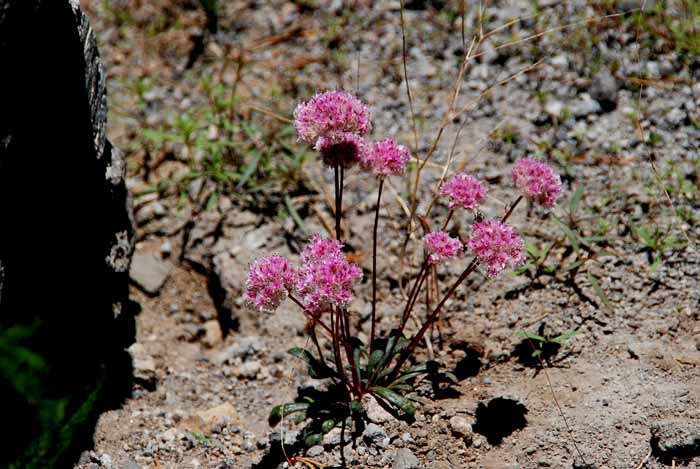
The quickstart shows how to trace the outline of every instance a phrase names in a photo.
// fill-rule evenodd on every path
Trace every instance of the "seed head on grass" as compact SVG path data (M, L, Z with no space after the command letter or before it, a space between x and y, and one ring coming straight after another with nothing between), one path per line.
M515 185L526 198L533 202L548 208L552 207L556 204L556 200L561 192L561 182L560 177L553 168L546 164L533 159L521 159L513 166L511 174Z
M515 268L522 264L524 258L523 254L524 242L514 229L498 220L484 220L473 225L471 238L467 244L468 249L476 255L481 263L485 265L490 276L495 277L506 268Z
M296 289L301 297L301 301L309 312L319 314L326 311L332 306L346 307L353 298L352 286L362 278L362 270L355 264L348 262L342 251L342 244L336 240L326 238L316 235L311 240L309 244L303 251L301 257L302 264L298 274Z
M279 256L269 256L258 259L252 264L247 278L245 298L250 305L262 311L271 311L276 309L279 305L287 296L289 292L294 286L297 279L297 273L290 263L286 258Z
M459 207L472 210L482 204L486 197L487 191L485 187L475 177L464 174L459 174L443 184L440 191L441 195L448 195L450 200L449 208L454 209Z
M319 151L325 164L331 166L341 165L348 168L357 162L364 148L364 142L363 137L371 131L370 111L359 99L349 93L337 90L317 94L308 101L300 103L294 111L294 126L301 141L313 146L315 150Z
M437 231L427 234L424 238L424 242L425 248L429 255L428 262L433 265L439 264L451 259L459 257L463 254L463 250L464 246L460 240L449 236L445 231Z
M404 146L399 144L392 138L386 138L386 139L369 144L366 149L361 158L361 162L363 167L371 172L380 179L389 176L396 175L400 175L404 173L406 165L410 158L410 151Z

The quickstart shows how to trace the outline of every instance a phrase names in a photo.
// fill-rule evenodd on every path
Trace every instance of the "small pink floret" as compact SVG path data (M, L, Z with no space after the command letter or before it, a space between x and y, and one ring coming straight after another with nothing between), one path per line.
M261 311L271 311L277 308L282 301L286 298L289 292L293 287L297 278L297 274L291 264L286 258L279 256L271 256L258 259L251 266L246 283L246 290L245 297L248 303Z
M377 177L382 178L389 176L403 174L411 155L409 150L405 146L398 144L393 138L388 138L368 145L366 150L361 157L361 161L364 168L373 172Z
M561 193L561 182L559 174L549 165L533 159L521 159L516 163L512 169L512 175L515 185L526 198L545 207L550 208L554 206L558 197Z
M464 174L458 174L450 180L444 183L441 188L441 194L449 196L450 199L449 208L452 209L459 207L472 210L482 204L486 197L487 191L480 181L472 176Z
M296 286L301 302L311 313L319 314L329 310L331 306L347 306L352 300L352 286L362 278L362 270L355 264L349 263L342 251L342 244L336 240L324 238L316 234L311 240L309 244L303 251L301 257L302 265L300 269Z
M484 220L473 225L472 238L468 241L467 246L478 258L480 262L486 266L488 274L493 277L497 276L500 272L507 268L515 268L522 264L524 258L523 254L524 242L515 230L508 225L497 220Z
M349 93L337 90L317 94L308 101L299 104L294 111L294 126L300 140L312 146L318 151L322 153L324 163L331 165L342 165L348 167L358 160L361 153L363 142L363 137L371 131L370 111L359 99Z
M459 239L451 238L445 231L439 231L435 232L431 232L424 237L424 242L425 248L428 253L428 262L433 265L442 263L442 262L459 257L463 254L463 244Z

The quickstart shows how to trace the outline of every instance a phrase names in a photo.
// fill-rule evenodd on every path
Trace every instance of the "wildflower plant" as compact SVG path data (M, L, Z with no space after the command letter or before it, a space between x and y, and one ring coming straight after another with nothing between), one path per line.
M373 142L366 140L371 129L370 110L357 98L343 91L332 91L318 94L298 106L294 112L295 126L299 139L319 152L322 163L334 172L335 204L335 239L314 235L301 253L298 266L279 256L264 257L251 264L245 296L251 307L265 311L274 309L287 298L298 306L307 319L307 330L316 352L294 347L289 353L307 362L311 377L330 380L328 387L331 397L305 396L300 401L275 407L269 420L273 425L289 414L307 423L304 438L307 445L319 444L324 434L338 425L345 425L347 418L363 415L363 396L372 395L397 417L412 417L415 411L411 385L415 378L428 372L425 364L405 365L441 314L446 303L469 276L480 267L492 278L506 270L519 267L524 261L524 240L507 222L514 210L524 198L551 209L562 191L558 174L545 163L529 159L518 161L512 169L513 183L519 194L500 218L485 219L478 209L487 199L487 187L473 175L457 174L433 191L444 199L449 210L439 230L431 231L427 221L422 246L422 264L407 293L398 324L383 335L377 331L377 239L382 193L386 177L403 175L411 156L408 149L390 137ZM376 178L378 187L373 230L371 326L367 345L360 340L348 307L353 298L353 289L363 277L362 270L344 255L341 227L344 173L355 165L370 178ZM441 265L463 257L470 257L466 267L443 295L437 287L437 275L431 275ZM422 292L426 294L426 314L416 331L407 334L407 323ZM450 221L456 216L473 219L466 241L449 234Z

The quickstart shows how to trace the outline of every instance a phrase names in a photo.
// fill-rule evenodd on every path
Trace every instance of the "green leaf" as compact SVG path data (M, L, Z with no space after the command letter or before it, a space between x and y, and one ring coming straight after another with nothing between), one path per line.
M592 274L588 271L588 279L595 293L599 298L604 305L607 311L611 313L613 311L613 307L607 296L604 291L601 287L599 283L597 278Z
M357 399L353 399L350 403L350 410L352 414L360 414L363 410L363 408L361 402Z
M361 363L361 359L362 351L360 347L354 347L352 353L353 359L355 366L355 371L360 378L362 377L362 369L360 365Z
M409 416L413 416L415 413L415 406L407 399L390 389L383 387L372 387L370 391L394 407L399 409Z
M281 421L283 416L286 417L293 414L300 412L306 412L311 403L305 402L301 403L289 403L276 406L273 408L268 419L270 425L274 426Z
M452 383L457 384L459 381L456 376L452 373L447 371L443 373L445 377L447 377Z
M520 275L528 271L531 267L535 267L533 263L529 262L525 264L514 270L513 269L513 274L516 275Z
M218 198L218 192L214 191L210 196L207 202L206 206L206 210L209 211L213 209L216 205Z
M332 419L328 419L323 422L321 426L322 431L324 434L329 432L335 427L336 423L336 421Z
M323 434L321 433L315 433L309 435L305 437L304 442L307 447L310 447L321 444L323 440Z
M394 385L399 384L416 377L422 374L428 373L429 371L427 364L421 364L411 368L399 376L389 387L393 387Z
M538 249L537 248L532 242L527 239L525 241L525 248L527 253L534 259L538 259L540 254Z
M580 243L578 235L570 228L563 222L558 218L555 217L556 222L557 222L564 233L569 240L574 250L578 253L580 247Z
M653 263L649 266L648 270L648 274L653 274L658 268L661 264L661 254L657 253L654 258L654 259Z
M371 374L382 360L384 356L385 352L381 350L374 350L371 354L368 361L368 373Z
M534 340L540 342L546 342L547 340L545 337L532 333L525 331L521 331L516 334L520 337L522 337L527 339Z
M297 211L294 207L291 199L288 194L284 194L284 200L285 206L291 217L302 232L306 233L306 228L304 223L301 217Z
M584 187L583 186L579 186L572 197L571 201L570 202L570 214L573 215L577 210L580 204L582 197L584 189Z
M579 267L584 263L580 259L569 264L565 267L564 272L567 272L575 269Z
M560 345L564 345L564 342L578 334L578 331L574 330L571 330L551 339L550 338L550 342L556 343Z
M239 189L243 188L247 182L252 176L256 171L262 159L262 153L256 149L250 150L253 155L253 159L245 168L242 174L238 184L235 188Z
M308 364L310 378L319 379L330 377L333 373L331 369L313 356L308 350L298 347L294 347L287 352L304 361Z

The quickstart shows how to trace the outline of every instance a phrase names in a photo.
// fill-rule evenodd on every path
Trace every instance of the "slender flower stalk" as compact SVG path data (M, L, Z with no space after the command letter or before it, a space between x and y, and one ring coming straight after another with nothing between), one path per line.
M377 285L376 279L377 273L377 238L379 215L384 178L403 174L407 163L410 159L410 152L405 146L397 144L394 139L388 138L367 146L366 150L361 157L362 166L367 170L372 172L379 180L379 184L373 231L373 257L372 280L372 295L371 328L369 350L371 355L375 335L376 319Z
M373 228L373 247L372 270L372 298L371 321L371 330L369 346L369 353L371 354L375 337L376 315L377 293L377 238L378 232L379 212L382 192L384 183L383 177L379 182L377 201L375 212L375 218Z
M441 312L443 306L449 298L453 295L456 290L476 268L479 262L479 257L473 259L454 284L453 284L437 306L429 316L424 324L418 332L413 337L408 346L397 361L388 378L389 381L397 375L403 365L410 356L417 345L425 333ZM518 197L503 217L501 222L505 223L522 199L522 197Z

